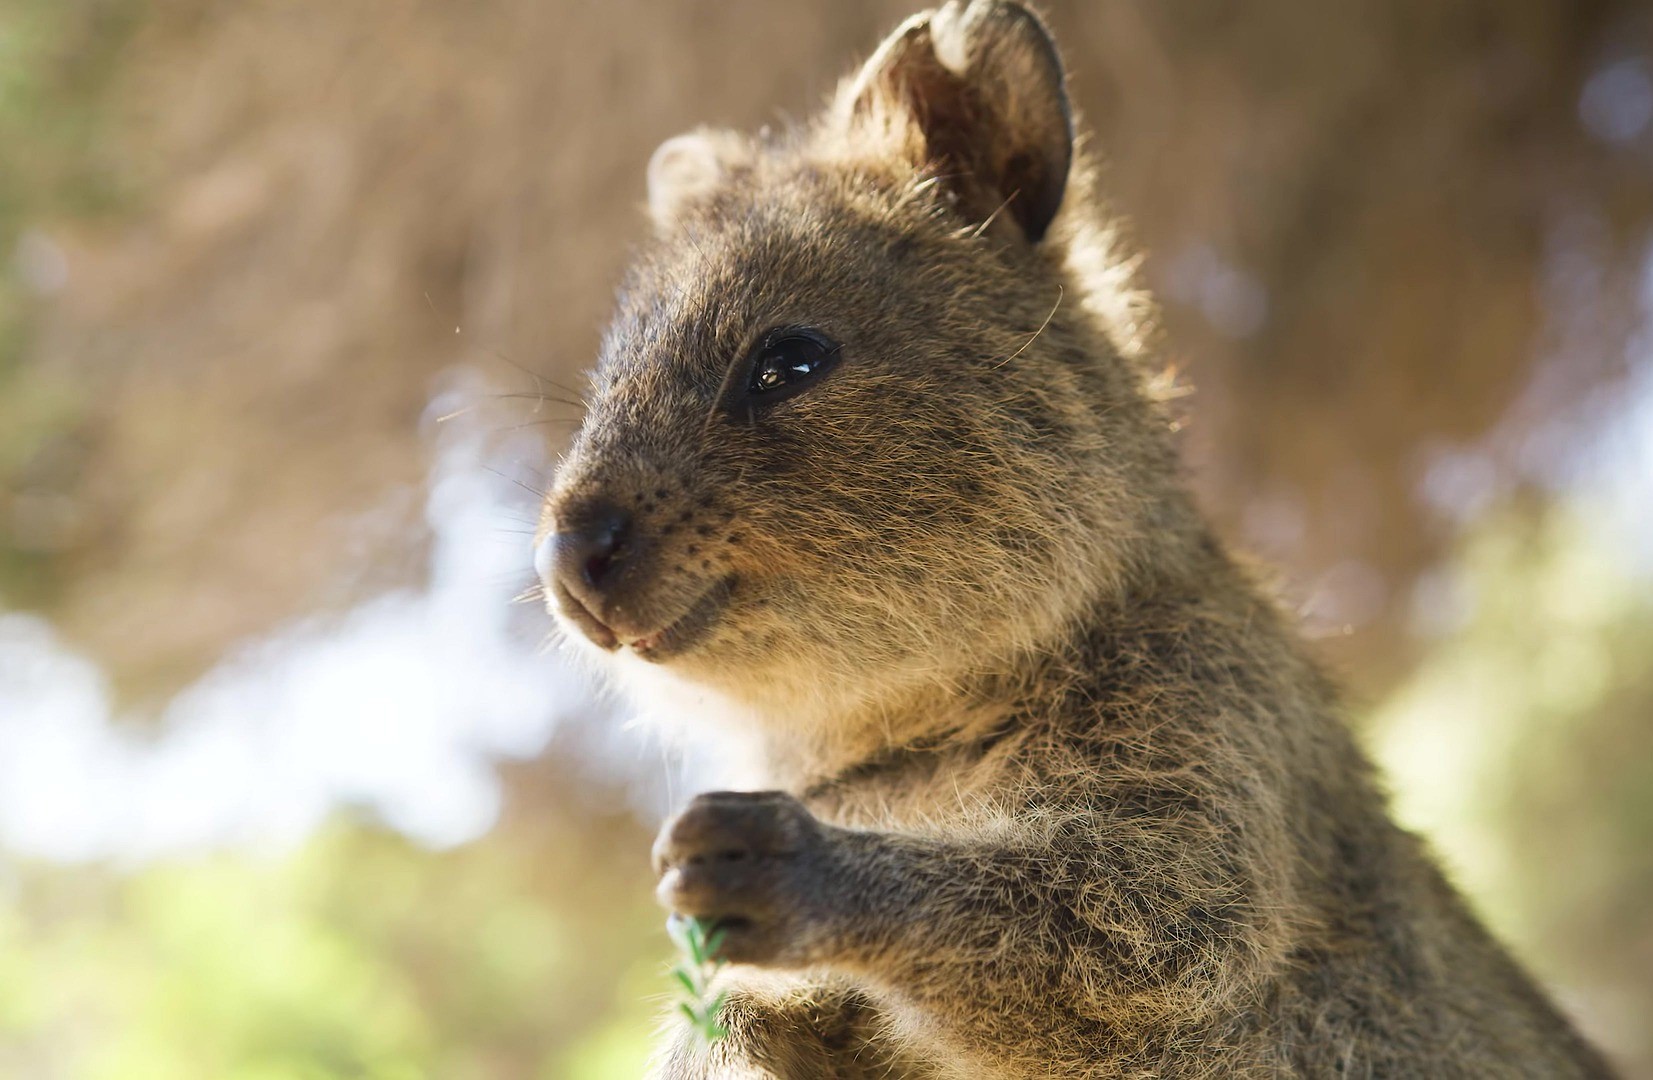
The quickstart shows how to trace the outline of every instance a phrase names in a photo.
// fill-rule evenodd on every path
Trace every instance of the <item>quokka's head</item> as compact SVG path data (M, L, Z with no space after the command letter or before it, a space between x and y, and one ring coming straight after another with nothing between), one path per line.
M917 680L951 680L1043 641L1130 573L1128 564L1152 537L1152 490L1168 470L1163 437L1119 346L1124 296L1117 279L1093 272L1101 236L1079 199L1072 118L1058 55L1042 21L1018 4L978 0L917 16L898 29L812 124L774 136L700 132L668 140L649 163L649 204L657 234L625 279L594 377L587 416L545 506L536 563L567 635L627 664L651 665L765 709L847 705Z

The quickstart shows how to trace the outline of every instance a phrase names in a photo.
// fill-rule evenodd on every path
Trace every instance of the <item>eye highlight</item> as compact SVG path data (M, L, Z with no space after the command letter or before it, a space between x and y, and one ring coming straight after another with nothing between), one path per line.
M796 395L812 386L837 364L842 346L812 328L792 326L770 331L752 352L743 377L733 381L730 405L748 407L765 406Z
M783 338L767 346L760 354L754 367L748 387L748 393L759 394L774 391L816 374L829 359L829 351L822 343L811 337L796 335Z

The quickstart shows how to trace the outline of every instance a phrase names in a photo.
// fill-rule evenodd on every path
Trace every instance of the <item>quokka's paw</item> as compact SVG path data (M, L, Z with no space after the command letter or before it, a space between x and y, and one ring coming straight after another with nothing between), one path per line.
M822 901L828 890L824 828L799 801L784 792L715 792L697 796L686 808L664 825L654 845L653 860L659 879L656 894L661 904L676 915L696 917L722 935L717 955L728 962L778 966L801 965L815 960L813 944L823 930Z

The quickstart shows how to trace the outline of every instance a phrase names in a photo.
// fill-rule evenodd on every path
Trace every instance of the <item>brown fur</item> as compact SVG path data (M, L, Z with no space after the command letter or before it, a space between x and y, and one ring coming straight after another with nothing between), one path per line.
M728 926L729 1037L706 1051L685 1033L659 1062L662 1077L1591 1077L1607 1070L1465 908L1417 840L1395 828L1331 689L1280 612L1214 538L1184 492L1168 427L1140 363L1142 307L1095 211L1089 166L1075 149L1060 68L1041 22L1017 5L980 1L916 17L897 32L813 125L757 139L710 132L668 142L651 166L651 208L660 234L634 265L603 348L587 419L547 503L548 587L568 586L557 610L623 682L670 709L692 699L755 757L770 793L704 795L665 828L656 851L667 905ZM839 365L816 386L775 406L723 408L757 339L783 325L813 326L843 346ZM625 537L600 588L581 586L570 544L599 505L624 511ZM664 655L648 646L688 611L700 632Z

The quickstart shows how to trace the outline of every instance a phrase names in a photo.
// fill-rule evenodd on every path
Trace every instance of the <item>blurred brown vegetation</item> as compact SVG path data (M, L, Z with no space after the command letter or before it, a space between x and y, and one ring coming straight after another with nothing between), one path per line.
M81 4L56 61L99 86L94 169L127 212L54 227L74 274L43 316L31 349L31 375L74 397L75 424L34 460L33 482L70 500L41 542L52 574L43 602L136 689L196 671L222 644L316 601L338 573L328 530L423 471L415 424L436 371L469 360L532 388L501 356L570 384L587 362L629 240L638 236L641 163L661 139L702 121L749 127L807 111L909 3L667 5L626 0L591 8L522 3L330 5ZM1488 433L1525 387L1551 326L1540 306L1545 242L1574 208L1594 215L1611 266L1637 259L1649 204L1644 161L1591 139L1576 120L1583 77L1646 17L1634 4L1373 2L1327 5L1271 0L1247 5L1098 3L1051 8L1114 193L1166 308L1171 354L1201 391L1191 442L1207 503L1237 529L1259 495L1275 495L1302 526L1256 532L1306 582L1336 563L1359 559L1383 576L1375 606L1341 654L1358 672L1394 673L1392 616L1407 579L1439 554L1443 531L1415 510L1422 454ZM1240 270L1231 298L1199 276L1201 259ZM1573 388L1614 373L1603 349ZM86 46L113 32L124 44L101 59Z
M339 605L418 575L423 532L408 500L431 460L419 423L440 373L467 364L531 398L500 425L544 421L548 462L575 413L533 401L541 376L577 387L640 217L643 163L660 140L701 122L750 128L805 113L915 0L545 3L516 0L310 4L189 0L9 0L0 10L0 246L18 255L0 305L0 601L42 612L108 669L126 701L162 701L236 644L300 613ZM1370 703L1423 679L1413 598L1477 529L1540 530L1561 497L1534 475L1535 435L1579 440L1578 418L1625 378L1653 212L1651 144L1613 141L1580 122L1580 93L1605 65L1649 60L1653 12L1634 0L1252 0L1109 0L1046 4L1120 213L1164 309L1166 357L1192 386L1186 439L1201 497L1231 535L1277 563L1328 657ZM1630 1065L1652 1075L1653 961L1653 793L1621 771L1622 798L1591 811L1589 777L1548 796L1553 813L1585 830L1552 850L1608 837L1616 852L1592 881L1589 932L1559 933L1581 899L1564 894L1509 932L1560 943L1537 958ZM646 929L646 887L615 871L614 894L514 884L577 930L585 968L533 986L556 1016L606 994L640 952L599 929L610 904ZM527 864L592 827L588 802L542 798L583 781L551 760L512 778L514 818L478 846ZM1583 746L1649 746L1648 636L1629 636L1603 705L1566 713ZM407 1066L443 1076L559 1076L569 1030L548 1021L519 1057ZM603 851L641 866L645 828L617 822ZM1430 487L1431 474L1474 456L1473 483ZM273 1075L381 1075L326 1063ZM1513 805L1490 835L1536 827ZM472 873L463 852L424 874ZM1589 271L1557 278L1567 256ZM566 860L575 876L601 853ZM481 1025L476 1043L509 1038Z

